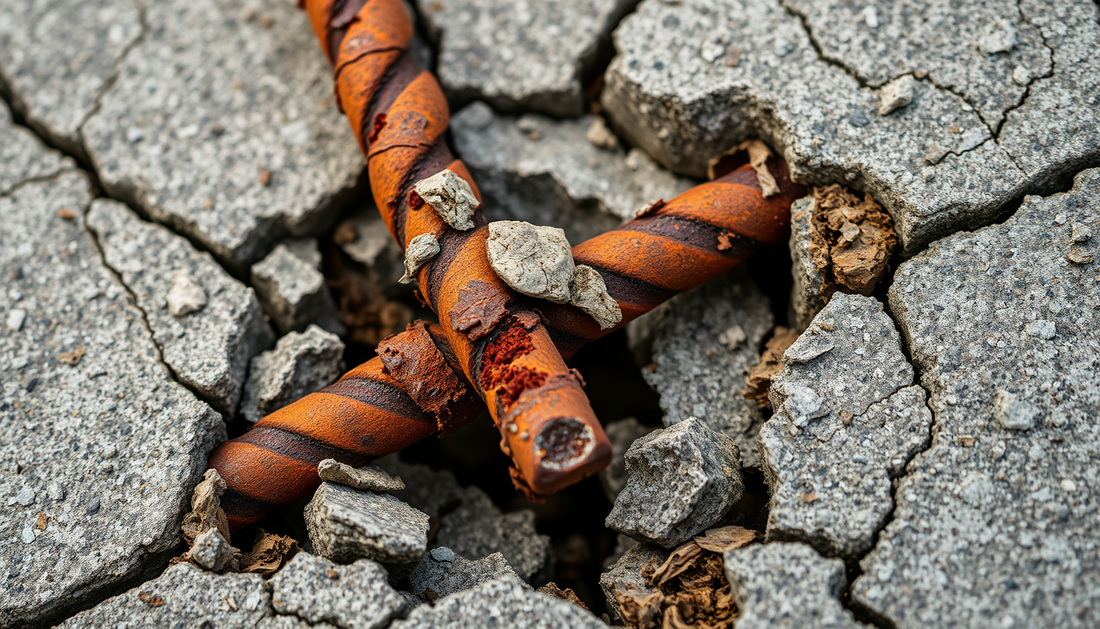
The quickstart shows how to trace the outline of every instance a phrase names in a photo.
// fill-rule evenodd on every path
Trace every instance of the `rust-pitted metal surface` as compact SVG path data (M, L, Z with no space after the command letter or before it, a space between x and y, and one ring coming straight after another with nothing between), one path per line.
M250 432L219 447L210 458L230 487L223 503L234 529L258 520L274 505L289 504L307 495L319 484L315 464L327 457L355 465L398 450L430 434L452 430L476 417L484 402L502 434L501 447L515 462L511 474L516 487L529 495L550 494L604 467L611 457L608 442L583 391L583 381L563 360L589 341L609 333L579 309L532 300L513 293L493 272L486 255L487 226L481 214L475 212L473 230L453 230L412 190L415 183L447 168L462 177L481 198L465 166L453 157L443 138L450 114L436 79L418 66L408 50L413 27L401 0L305 0L304 7L335 70L337 98L366 154L373 194L392 236L404 246L420 234L435 234L442 250L417 273L422 292L439 317L440 326L415 325L383 342L378 357L346 374L339 382L262 419ZM782 192L765 200L753 171L746 166L662 204L620 228L574 247L575 262L596 268L623 311L623 325L677 293L704 282L736 265L761 243L777 243L787 238L790 203L801 194L780 160L769 163Z

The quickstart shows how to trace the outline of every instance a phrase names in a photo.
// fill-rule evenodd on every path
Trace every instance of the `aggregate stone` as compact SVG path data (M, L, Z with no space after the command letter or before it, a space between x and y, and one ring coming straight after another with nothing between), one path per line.
M610 501L614 501L625 485L627 480L625 458L626 452L636 440L654 431L653 427L643 425L635 418L631 417L625 419L609 423L604 428L612 448L613 455L611 463L599 475L605 493Z
M813 318L825 305L828 301L824 295L826 282L811 253L813 227L814 200L811 195L793 202L791 208L791 233L789 239L793 281L790 306L793 316L793 322L799 331L808 327Z
M73 161L54 151L47 150L40 140L29 130L15 125L6 104L0 101L0 195L5 195L15 186L29 179L47 178L64 170L73 168ZM0 27L0 51L3 51L3 29ZM0 22L2 24L4 14L0 13Z
M788 160L794 180L807 184L843 183L867 191L892 214L906 256L938 237L995 219L1002 206L1025 191L1047 189L1100 154L1100 34L1096 5L1085 0L961 2L942 7L927 0L895 0L870 6L842 2L694 0L675 3L646 0L614 33L617 55L608 68L601 102L617 129L673 171L702 176L708 160L751 136L764 138ZM915 77L910 104L884 116L878 114L881 88L905 74ZM1015 31L1015 43L1008 49L1007 28Z
M221 572L232 560L235 553L229 542L216 528L212 528L199 535L195 540L194 545L188 553L188 558L196 564L205 569L215 572Z
M327 481L357 489L378 492L392 492L404 489L405 485L400 477L392 477L379 467L369 465L357 468L338 462L334 459L325 459L320 462L317 467L318 474L323 481Z
M243 274L285 231L298 236L323 231L363 169L363 160L344 119L332 104L331 70L303 13L288 2L272 2L247 8L228 0L171 0L151 3L144 10L145 34L119 64L117 81L102 95L101 105L82 128L88 152L109 195L140 205L151 217L198 242L235 271ZM40 50L44 42L36 39L27 50Z
M275 349L264 352L252 359L240 412L249 421L254 422L304 396L319 390L335 381L344 370L343 355L344 345L338 337L311 323L303 333L291 332L277 341Z
M9 93L16 108L24 114L32 126L71 153L81 153L81 127L90 114L94 112L99 98L116 73L118 63L144 32L139 3L119 0L91 0L84 2L69 0L50 0L42 2L9 2L0 7L0 90Z
M557 629L565 627L580 629L606 629L606 625L592 614L571 603L531 590L512 578L485 582L473 588L439 599L434 606L421 606L412 611L407 619L396 621L391 625L391 629L425 629L463 627L467 626L475 618L480 626L505 627L516 629Z
M627 550L609 570L601 574L599 582L607 601L609 610L616 619L621 621L623 616L619 600L619 593L631 592L647 594L657 590L648 584L642 574L643 570L651 571L661 566L669 556L669 552L660 546L649 544L640 544Z
M610 31L635 3L631 0L594 0L534 2L514 2L510 0L416 0L420 15L439 51L437 74L449 100L460 102L481 98L502 111L537 111L560 117L580 116L585 104L582 82L587 79L601 53L607 49Z
M226 436L220 415L169 376L139 311L102 260L82 217L92 198L87 179L76 171L67 171L49 180L26 183L0 199L0 267L0 313L17 308L26 313L20 329L0 328L0 505L0 626L47 624L163 567L180 542L180 523L193 487L202 477L209 451ZM59 217L58 208L72 208L72 219Z
M899 334L879 301L874 298L837 292L804 333L784 352L784 371L773 379L769 396L776 414L764 424L759 437L761 462L771 494L767 538L805 541L827 555L854 561L867 552L893 507L891 479L901 474L910 459L928 446L932 416L926 404L926 392L914 383L914 371L902 352Z
M359 490L324 481L305 510L305 519L310 539L317 554L340 563L349 563L362 558L374 560L386 567L394 577L406 576L415 566L426 549L429 524L428 516L391 495Z
M342 333L344 329L338 318L336 306L327 288L323 274L313 265L294 254L292 250L284 244L280 244L261 261L251 267L252 279L260 299L266 307L279 331L283 333L303 330L312 322L333 333Z
M232 277L207 253L198 251L186 240L161 226L143 221L122 203L109 200L95 200L87 217L88 226L95 234L107 264L119 275L141 309L166 362L182 381L209 400L223 412L232 414L240 399L250 359L271 344L272 336L254 291ZM172 313L168 297L178 278L183 273L204 291L206 303L200 309L178 316Z
M764 337L773 327L773 318L768 300L755 286L743 270L734 270L672 300L658 326L653 348L655 369L642 371L645 379L659 394L666 427L695 416L713 430L733 438L740 450L744 465L750 468L758 463L756 437L763 419L759 406L742 395L745 385L744 373L756 363L758 350Z
M271 595L263 578L257 574L228 573L221 575L204 571L188 563L181 563L171 567L156 579L141 584L67 620L58 627L65 629L74 629L88 627L109 627L121 629L164 627L193 627L244 628L269 625L261 624L275 615L271 605Z
M531 583L543 582L552 577L553 558L549 537L539 534L535 528L535 514L530 509L503 513L479 487L461 487L450 471L435 471L423 465L406 464L395 457L387 457L374 462L392 475L399 475L407 485L405 490L393 492L395 496L432 517L440 519L440 525L432 543L432 547L445 546L459 556L476 560L500 552L522 580Z
M718 522L741 496L744 491L739 451L732 438L711 430L700 420L690 418L670 427L654 432L635 441L625 454L627 481L605 521L606 526L639 540L658 544L667 548L675 547Z
M1100 625L1100 561L1095 540L1100 539L1100 520L1095 495L1100 487L1100 440L1094 419L1100 410L1100 279L1096 262L1074 265L1064 255L1079 244L1072 241L1073 222L1100 231L1100 169L1078 173L1073 190L1043 198L1027 196L1018 211L1004 223L943 239L899 268L889 294L890 304L929 396L936 424L931 448L914 459L896 490L896 513L863 563L864 574L854 583L853 598L898 627L976 626L993 623L1003 627L1043 626L1088 627ZM1035 410L1032 427L1005 426L998 418L1008 397ZM1051 322L1056 332L1051 339L1026 333L1027 325L1040 320ZM1091 240L1083 245L1095 253L1098 243Z
M513 289L523 294L561 304L570 302L570 283L575 268L570 245L561 228L535 225L521 221L496 221L489 224L489 233L486 243L488 260L494 272Z
M405 607L405 601L389 584L387 571L375 562L364 559L342 566L305 552L300 552L272 578L272 604L277 613L295 615L310 623L325 621L344 629L379 629L386 626Z
M518 582L523 582L501 553L494 553L475 561L471 561L456 555L445 547L439 547L426 554L410 576L410 586L412 593L423 597L428 590L440 597L467 590L487 581L499 579L512 579Z
M851 613L841 605L841 596L846 585L845 568L842 560L822 558L812 547L796 543L772 543L763 545L751 545L728 551L724 554L725 572L740 614L736 622L737 629L770 629L778 627L811 627L825 629L854 629L870 627L856 621Z
M484 211L488 220L518 220L563 228L571 243L583 242L630 219L639 208L658 199L670 200L694 185L695 181L674 175L661 167L640 149L626 151L615 145L613 149L598 148L585 138L595 118L590 114L578 119L557 120L537 115L523 115L523 126L534 131L520 131L516 116L496 114L486 103L474 102L452 118L450 128L458 151L476 179L485 202Z

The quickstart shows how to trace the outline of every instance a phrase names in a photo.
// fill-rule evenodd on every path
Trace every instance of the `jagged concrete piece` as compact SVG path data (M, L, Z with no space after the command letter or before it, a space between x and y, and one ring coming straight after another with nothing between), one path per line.
M745 466L756 466L758 461L756 439L763 417L757 404L744 398L741 393L745 386L744 373L757 362L757 349L773 326L773 318L768 300L755 286L743 270L735 270L670 300L668 309L659 321L653 347L654 369L642 371L645 379L659 394L665 425L669 426L689 417L697 417L713 430L732 437L738 445ZM723 336L736 325L747 339L736 345L722 342Z
M358 207L337 226L336 234L344 237L334 239L344 252L355 261L365 266L368 278L374 284L384 288L392 285L401 274L404 254L402 250L390 234L375 204L371 200L368 204Z
M626 483L627 477L625 459L625 454L633 443L638 439L654 431L654 428L642 424L635 418L632 417L610 423L605 426L605 430L612 448L613 455L611 463L599 473L600 480L604 490L610 501L614 502Z
M777 627L811 627L823 629L865 629L870 626L855 621L851 612L842 606L841 600L846 584L844 563L837 559L827 559L821 556L811 547L795 543L773 543L764 545L751 545L728 551L724 554L725 572L740 614L734 626L738 629L771 629Z
M434 175L419 181L414 187L416 194L435 211L452 228L462 231L471 229L475 226L472 220L475 210L481 205L472 189L466 180L451 170L446 169Z
M837 293L784 355L784 371L773 379L769 397L776 412L761 429L759 439L762 467L771 492L767 538L807 542L824 554L854 561L867 552L893 508L891 479L901 474L910 459L929 444L932 419L923 388L914 384L913 370L902 352L899 334L876 298Z
M0 505L0 626L48 625L131 582L154 575L176 551L181 539L180 523L190 491L202 477L210 450L226 436L220 415L171 378L140 311L104 261L83 219L92 195L85 175L70 170L46 181L24 183L0 200L0 269L0 313L23 312L21 325L0 330ZM58 208L72 208L71 218L60 217Z
M275 349L264 352L252 359L240 409L241 415L250 422L258 421L267 415L309 394L324 388L336 380L344 371L343 353L344 345L338 336L310 324L303 333L291 332L277 341Z
M890 290L890 304L929 396L936 424L931 448L914 459L897 486L895 516L880 534L877 546L862 562L863 574L852 586L853 599L899 628L982 625L1087 627L1100 625L1100 608L1093 604L1100 590L1100 560L1095 551L1100 532L1100 512L1094 497L1099 446L1095 418L1100 409L1100 278L1096 262L1077 266L1063 257L1074 246L1072 224L1079 223L1100 231L1100 169L1080 172L1071 191L1044 198L1026 197L1018 212L1002 224L948 237L899 267ZM1052 323L1056 334L1048 338L1027 333L1028 326L1040 321ZM1030 429L1002 423L1018 412L1030 415ZM1097 242L1084 244L1096 252Z
M392 629L438 629L469 626L473 618L481 626L498 626L516 629L559 629L565 627L572 629L606 629L606 625L592 614L571 603L535 591L512 579L490 580L475 587L440 599L432 606L421 606L412 611L407 619L397 621L390 625Z
M610 569L600 575L599 584L606 598L609 609L616 620L624 621L620 601L620 593L633 592L639 598L657 589L647 583L643 574L643 570L651 573L661 566L669 556L669 552L660 546L649 544L640 544L627 550Z
M207 296L201 284L189 272L177 270L173 273L171 283L165 301L169 313L177 317L182 317L202 309L207 303Z
M308 262L295 255L285 244L278 244L266 258L252 266L251 272L254 286L260 299L267 309L279 331L284 334L294 330L301 331L311 324L316 324L333 333L341 333L345 330L338 318L336 306L325 284L325 278L321 272Z
M329 482L323 482L304 511L310 539L317 554L337 562L346 563L364 558L376 561L386 567L395 578L406 576L420 560L427 547L429 516L388 494L358 490Z
M814 243L814 209L815 205L813 196L808 196L791 203L791 231L789 239L793 281L790 306L794 323L798 330L806 329L816 314L824 307L828 300L825 296L826 282L824 275L817 265L812 252Z
M614 327L622 321L622 312L617 302L608 293L605 282L599 272L593 268L586 265L576 265L570 281L570 303L583 311L594 319L600 325L601 329L609 329Z
M317 466L318 475L323 481L327 481L357 489L378 492L393 492L405 489L405 485L400 477L392 477L379 467L369 465L358 468L339 462L333 459L324 459Z
M193 546L188 553L188 559L204 569L214 572L222 572L230 563L237 552L216 528L211 528L198 536Z
M463 102L475 99L485 100L501 111L537 111L560 117L578 117L584 110L583 82L594 68L600 54L608 48L608 35L622 16L634 6L633 0L582 0L570 2L513 2L509 0L477 0L473 2L453 0L417 0L419 13L439 51L437 74L449 100Z
M101 95L99 107L82 127L87 151L108 194L141 207L146 214L200 244L238 274L244 274L283 234L306 235L324 231L361 173L364 164L355 141L331 97L331 68L317 45L305 14L286 2L258 5L245 12L239 4L207 0L175 0L150 3L143 10L145 35L118 64L118 79ZM41 34L26 43L28 52L52 45L56 32L37 25ZM96 45L77 48L70 56L59 55L54 63L63 66Z
M233 414L241 397L250 359L271 344L272 336L254 291L232 277L206 253L198 251L183 238L158 225L143 221L123 204L109 200L95 200L87 217L88 225L95 234L107 263L118 274L141 308L167 363L183 382L212 402L224 413ZM181 276L202 290L206 300L203 307L178 315L172 312L173 296Z
M18 127L14 124L6 103L0 101L0 195L6 195L14 186L31 179L44 179L74 167L73 161L57 152L46 149L40 139L27 129ZM0 51L4 50L3 34L0 34Z
M415 237L410 241L405 253L404 266L405 272L398 281L403 284L414 283L418 270L439 253L441 249L436 236L430 232Z
M171 567L156 579L141 584L67 620L58 627L62 629L74 629L90 627L116 627L120 629L134 629L148 627L237 627L270 626L263 623L274 618L269 587L261 575L231 573L219 575L182 562Z
M405 607L404 599L389 584L386 569L374 562L363 558L344 567L306 552L300 552L281 570L271 580L273 607L277 613L294 615L309 623L328 622L343 629L383 629Z
M445 547L440 547L426 553L409 578L411 592L423 598L425 596L442 597L469 589L489 580L510 579L523 583L501 553L494 553L475 561L471 561L456 555Z
M641 541L655 543L671 549L718 522L741 496L744 491L739 451L732 438L711 430L700 420L690 418L672 426L649 434L635 441L625 455L627 480L605 522L606 526Z
M495 273L512 288L523 294L561 304L570 301L570 284L575 268L570 245L561 228L539 226L521 221L496 221L489 224L489 235L486 243L489 262Z
M912 255L937 237L996 219L1002 207L1025 191L1051 189L1059 179L1100 157L1100 29L1096 5L1083 0L962 2L944 8L924 0L898 0L868 7L839 1L773 0L732 5L724 0L689 0L674 4L649 0L624 20L614 35L617 54L607 70L601 100L608 117L620 132L673 171L701 176L708 160L752 136L764 139L787 159L794 179L805 184L843 183L868 192L892 214L905 255ZM880 88L908 73L916 78L910 104L885 116L878 115ZM1016 44L1001 53L1010 37L990 31L1000 19L1016 32Z
M615 144L610 148L597 148L587 139L588 131L597 119L589 115L576 119L559 120L526 114L524 124L533 125L539 136L536 141L517 127L517 117L495 113L486 103L474 102L453 116L450 126L457 150L476 179L485 202L484 213L489 220L520 220L563 228L570 242L583 242L632 218L639 207L658 199L670 200L694 185L694 181L669 173L638 148L627 151Z

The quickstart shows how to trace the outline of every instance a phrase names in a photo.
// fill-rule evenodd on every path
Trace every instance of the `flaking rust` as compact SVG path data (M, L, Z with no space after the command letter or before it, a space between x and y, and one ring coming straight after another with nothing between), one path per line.
M491 333L495 326L508 315L507 305L508 296L494 289L491 284L477 279L469 281L466 286L459 291L457 301L448 314L455 331L464 332L471 341L476 341Z

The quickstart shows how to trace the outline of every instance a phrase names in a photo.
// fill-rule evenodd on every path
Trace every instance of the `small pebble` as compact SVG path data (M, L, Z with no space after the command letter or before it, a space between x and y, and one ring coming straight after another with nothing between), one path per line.
M420 181L413 187L417 195L437 212L440 217L452 228L462 231L472 229L475 225L472 219L475 211L480 205L469 183L456 173L450 170L444 170Z
M16 308L8 312L6 324L9 329L15 332L20 331L24 323L27 312L23 309Z
M432 559L438 562L454 562L455 558L454 552L450 549L445 547L440 547L431 550L430 555Z
M431 233L426 233L413 238L407 247L404 262L405 272L398 281L403 284L409 284L415 281L417 271L440 252L441 248L435 235Z
M207 297L205 291L195 278L185 271L177 271L173 276L171 285L166 298L166 303L169 313L177 317L182 317L205 308Z

